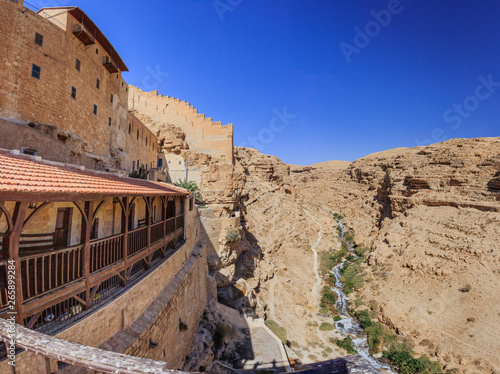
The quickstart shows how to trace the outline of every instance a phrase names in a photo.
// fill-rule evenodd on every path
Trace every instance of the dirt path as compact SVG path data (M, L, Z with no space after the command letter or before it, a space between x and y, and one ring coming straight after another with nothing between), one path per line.
M304 209L301 209L319 226L320 230L318 233L318 238L314 246L310 247L314 255L314 265L313 269L315 274L316 279L316 283L313 285L312 292L313 300L318 300L319 295L318 294L318 288L319 288L321 284L321 280L318 269L318 254L316 250L318 246L322 239L323 229L321 225L309 212Z

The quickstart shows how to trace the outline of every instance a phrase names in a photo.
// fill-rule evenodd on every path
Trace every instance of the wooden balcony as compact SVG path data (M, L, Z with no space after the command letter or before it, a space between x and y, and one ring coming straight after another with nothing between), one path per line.
M73 26L73 34L86 46L90 45L95 44L95 38L93 34L82 24L78 24Z
M104 57L103 60L103 64L106 69L112 74L114 73L118 73L119 71L118 65L110 58L108 57Z
M144 218L145 226L132 230L126 225L122 226L123 233L96 240L83 239L81 244L56 250L54 242L57 235L48 233L21 235L19 241L19 254L16 267L16 287L22 291L16 293L17 313L22 315L18 323L30 328L49 334L54 334L68 327L93 312L128 288L148 275L150 269L168 258L184 244L184 215L182 211L177 216L167 217L167 203L163 207L163 220L152 223L151 209L148 209L149 220ZM0 318L6 317L9 310L8 287L8 258L0 259ZM6 240L0 240L3 244L2 249L8 245ZM126 213L123 218L123 222L128 222L128 217ZM124 200L124 207L129 206L129 200ZM92 207L88 205L88 211L92 211Z

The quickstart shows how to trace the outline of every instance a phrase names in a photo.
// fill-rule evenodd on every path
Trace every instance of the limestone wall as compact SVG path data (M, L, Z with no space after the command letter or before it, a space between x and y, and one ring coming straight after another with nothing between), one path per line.
M102 64L106 51L99 43L86 47L70 32L77 21L67 13L60 15L52 22L10 0L0 0L0 33L4 35L0 39L0 54L4 57L0 65L0 118L53 125L59 129L81 137L85 143L84 152L104 157L112 156L121 162L120 168L132 170L132 160L140 159L145 164L156 163L157 153L156 147L157 141L153 133L128 111L128 86L119 73L110 74ZM33 63L41 67L40 79L32 78L32 67ZM39 46L34 42L36 33L43 35L43 45ZM10 142L4 134L0 139L0 147L4 148L3 142ZM76 87L76 98L71 97L72 87ZM77 58L81 62L80 72L76 68ZM92 112L97 105L97 115ZM30 147L37 149L35 145L30 142ZM129 122L132 126L132 130L129 134ZM101 83L97 89L98 78ZM140 134L137 140L137 129Z
M224 127L220 122L215 122L210 118L206 118L204 114L200 114L191 104L169 96L158 95L158 91L145 92L133 86L130 86L129 93L129 104L131 108L150 118L152 123L148 123L154 132L163 124L173 124L182 128L186 134L186 140L191 150L205 153L220 159L226 163L233 164L233 127L231 123Z

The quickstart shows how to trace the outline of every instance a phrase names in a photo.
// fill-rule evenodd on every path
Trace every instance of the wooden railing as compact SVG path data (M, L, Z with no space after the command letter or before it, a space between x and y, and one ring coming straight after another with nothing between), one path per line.
M82 278L83 258L83 246L79 245L73 247L41 254L26 256L21 258L21 272L23 291L23 298L26 301L52 290L63 286Z
M164 232L163 234L164 226L164 222L162 221L157 223L156 223L151 226L151 242L152 244L158 241L164 237Z
M166 234L168 235L174 232L175 230L175 218L169 218L171 219L167 219L166 224L167 230Z
M123 234L113 236L98 240L91 241L90 248L90 273L93 273L116 263L123 259Z
M147 226L128 232L128 256L132 255L142 250L147 247Z
M53 243L49 243L53 234L35 234L21 235L19 257L15 259L17 271L16 279L18 290L22 293L17 295L16 311L20 317L17 321L28 327L51 334L54 334L97 309L139 279L153 266L163 259L167 258L182 246L184 229L184 215L180 215L124 233L97 240L89 240L85 243L67 248L54 250ZM7 296L7 259L0 257L0 318L5 314L8 303ZM142 261L143 265L135 266Z

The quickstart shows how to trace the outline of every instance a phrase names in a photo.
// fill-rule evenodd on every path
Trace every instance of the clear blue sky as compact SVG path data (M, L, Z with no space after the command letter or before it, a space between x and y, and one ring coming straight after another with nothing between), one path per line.
M187 100L206 115L224 123L234 123L236 145L255 145L263 153L276 155L286 162L294 164L309 164L329 160L353 160L367 154L395 147L407 147L459 137L500 136L500 79L500 62L499 1L441 0L342 1L326 0L175 0L163 1L29 0L35 6L76 5L82 8L102 30L120 54L131 72L123 74L127 82L144 89L157 89L163 94ZM356 28L369 35L360 36Z

